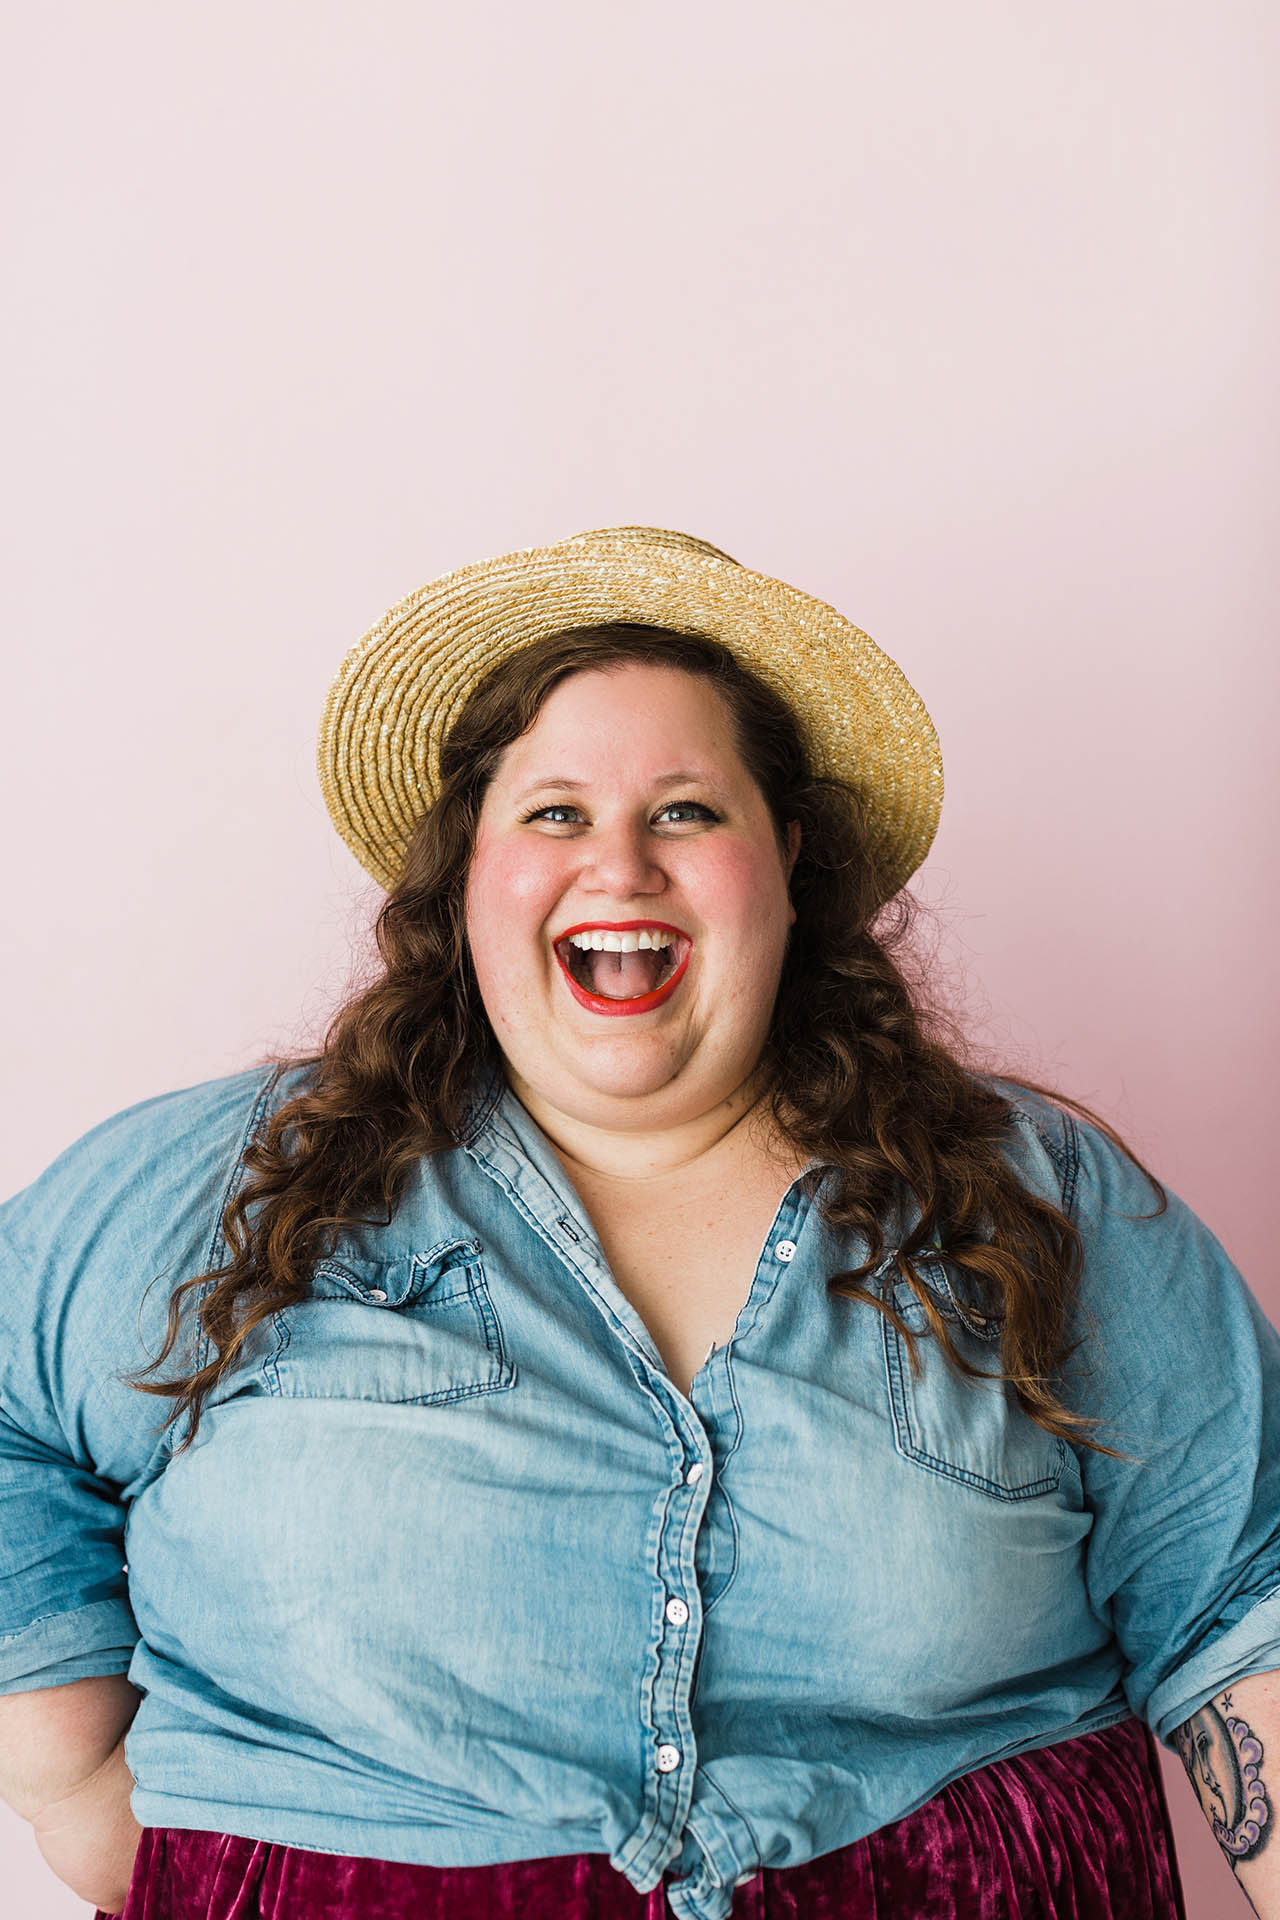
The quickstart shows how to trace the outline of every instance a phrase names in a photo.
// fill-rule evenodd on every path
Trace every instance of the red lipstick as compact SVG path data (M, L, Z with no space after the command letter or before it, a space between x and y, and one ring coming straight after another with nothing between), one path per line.
M683 930L665 923L649 920L632 920L624 923L588 922L568 927L553 941L553 950L570 991L579 1004L593 1012L608 1015L627 1015L646 1012L662 1004L672 993L686 971L692 951L692 940ZM575 933L589 931L628 931L642 928L657 928L677 936L683 947L680 957L670 976L658 987L646 994L629 999L615 999L598 995L583 987L574 977L561 953L560 944Z

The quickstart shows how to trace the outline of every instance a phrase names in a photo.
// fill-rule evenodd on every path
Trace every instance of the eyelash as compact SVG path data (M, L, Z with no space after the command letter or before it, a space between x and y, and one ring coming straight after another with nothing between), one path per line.
M714 822L719 822L723 817L702 803L690 801L668 802L659 812L664 812L677 807L688 807L695 808ZM546 806L535 809L521 816L521 823L528 823L553 811L578 811L565 803L553 803ZM557 822L551 824L566 824Z

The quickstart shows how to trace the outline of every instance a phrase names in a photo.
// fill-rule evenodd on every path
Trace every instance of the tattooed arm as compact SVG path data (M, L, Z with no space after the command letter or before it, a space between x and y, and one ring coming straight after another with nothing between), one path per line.
M1280 1920L1280 1837L1275 1830L1280 1820L1280 1670L1246 1677L1219 1694L1173 1732L1173 1740L1211 1827L1255 1913L1263 1920Z

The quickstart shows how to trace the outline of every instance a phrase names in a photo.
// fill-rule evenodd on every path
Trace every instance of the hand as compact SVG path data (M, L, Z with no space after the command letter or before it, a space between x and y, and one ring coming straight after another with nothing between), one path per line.
M123 1738L101 1766L70 1794L45 1806L31 1821L40 1851L56 1876L82 1899L114 1916L123 1912L142 1829L131 1812L130 1799L134 1781L125 1760Z

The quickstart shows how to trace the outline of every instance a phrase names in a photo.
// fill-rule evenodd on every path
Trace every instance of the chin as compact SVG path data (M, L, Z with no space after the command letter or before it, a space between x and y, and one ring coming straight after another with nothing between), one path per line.
M619 1065L615 1071L599 1064L595 1069L568 1078L565 1087L566 1094L577 1090L586 1095L595 1094L607 1097L637 1097L661 1093L675 1082L681 1071L680 1065L654 1063L646 1068L635 1062Z
M609 1061L598 1057L592 1061L571 1067L560 1061L554 1075L546 1078L550 1088L548 1096L560 1106L589 1105L595 1102L660 1096L680 1082L687 1063L671 1057Z

